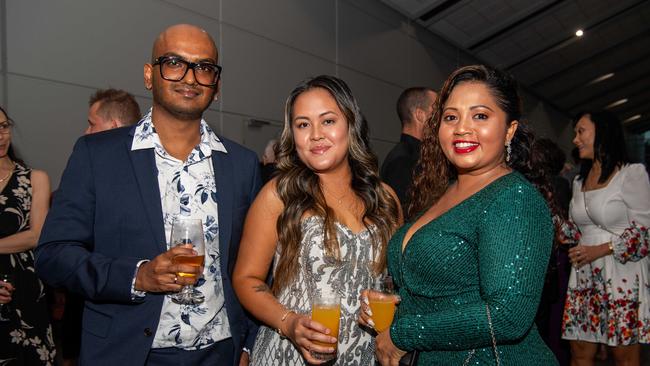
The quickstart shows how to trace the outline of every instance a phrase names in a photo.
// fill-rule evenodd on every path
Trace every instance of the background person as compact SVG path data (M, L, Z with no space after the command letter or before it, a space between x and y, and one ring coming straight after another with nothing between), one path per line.
M95 133L115 128L133 125L139 121L141 117L139 106L133 96L126 91L109 88L98 90L91 96L89 101L88 124L85 134Z
M284 129L279 142L276 177L261 190L247 217L234 277L236 291L245 307L262 322L252 355L253 365L320 364L324 361L314 358L310 351L325 353L339 352L334 365L374 365L372 336L356 324L360 293L386 266L386 242L401 220L399 204L391 189L379 180L376 158L369 148L367 126L347 85L340 79L330 76L319 76L298 85L287 98ZM337 352L331 347L317 346L316 341L331 343L336 341L323 325L309 319L310 302L315 296L331 290L341 297L341 321ZM273 285L270 289L264 282L273 262Z
M593 365L599 343L608 345L617 365L640 365L640 343L650 343L650 289L647 285L650 263L648 256L648 236L647 229L650 225L650 185L647 172L642 164L630 164L627 158L621 122L608 111L581 114L574 128L576 135L573 141L579 151L579 156L583 160L580 171L573 183L573 196L570 207L570 216L581 232L579 245L569 250L569 257L578 271L572 271L566 300L563 328L563 338L571 341L572 366Z
M427 122L432 117L436 94L432 89L424 87L412 87L403 91L397 102L397 113L401 123L402 129L399 143L394 146L385 158L381 168L381 176L384 182L393 188L398 196L402 207L408 207L408 192L412 184L413 172L420 155L420 147L424 129Z
M264 184L270 181L276 171L276 158L275 151L278 142L277 139L272 139L267 142L262 157L261 166L262 180Z
M26 365L52 365L56 354L45 296L45 289L34 270L34 255L32 250L36 245L49 207L50 191L49 178L45 172L31 169L17 157L11 145L13 122L0 106L0 273L13 275L13 282L11 300L6 306L10 307L9 321L0 321L0 364L21 366Z

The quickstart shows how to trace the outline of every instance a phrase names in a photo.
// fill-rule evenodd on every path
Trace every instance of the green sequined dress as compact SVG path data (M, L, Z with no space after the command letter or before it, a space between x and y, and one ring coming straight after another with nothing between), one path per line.
M470 365L495 365L486 306L489 305L501 365L557 365L556 359L540 337L534 322L553 241L553 226L546 202L534 187L520 173L514 172L500 178L418 230L412 237L402 254L401 247L405 233L413 223L408 223L396 232L389 244L389 270L395 281L402 299L390 330L390 336L397 347L403 350L420 350L419 365L463 365L471 349L477 349L471 360Z

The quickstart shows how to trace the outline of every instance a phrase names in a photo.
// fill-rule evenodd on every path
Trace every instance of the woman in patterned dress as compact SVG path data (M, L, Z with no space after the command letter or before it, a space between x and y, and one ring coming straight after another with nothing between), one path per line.
M306 364L374 365L372 335L358 325L359 294L386 266L386 243L401 221L401 210L394 192L379 180L376 157L370 152L366 123L347 85L340 79L329 76L319 76L300 84L290 95L286 104L285 123L278 149L277 176L262 189L248 213L234 276L235 289L243 305L262 323L252 354L252 365L302 365ZM331 343L336 341L325 326L310 319L310 301L317 295L334 290L341 298L341 320L337 348L316 345L316 341ZM331 353L335 360L327 361L315 357L316 353ZM265 281L273 265L273 284L270 289Z
M50 193L49 178L45 172L31 169L16 157L11 146L12 130L13 123L2 108L0 108L0 273L12 275L14 281L10 301L5 305L10 311L7 321L0 321L0 365L53 365L55 352L46 304L44 286L35 274L33 253L32 249L36 246L48 208Z
M569 250L569 256L577 270L571 274L566 300L563 323L563 338L571 341L572 365L593 365L599 343L609 346L617 365L640 365L640 343L650 343L650 260L648 256L648 234L647 229L650 225L650 185L647 172L642 164L629 164L627 159L622 127L618 119L611 112L582 113L575 126L576 135L573 141L579 150L580 158L584 159L580 172L573 183L573 196L570 206L570 216L580 230L579 245Z

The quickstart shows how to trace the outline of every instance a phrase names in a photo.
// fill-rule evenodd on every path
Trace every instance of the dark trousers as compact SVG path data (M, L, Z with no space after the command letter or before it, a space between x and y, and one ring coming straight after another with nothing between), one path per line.
M189 351L172 347L166 348L151 349L146 361L146 366L198 366L202 365L219 366L231 366L234 362L234 345L231 338L228 338L203 349L193 351Z

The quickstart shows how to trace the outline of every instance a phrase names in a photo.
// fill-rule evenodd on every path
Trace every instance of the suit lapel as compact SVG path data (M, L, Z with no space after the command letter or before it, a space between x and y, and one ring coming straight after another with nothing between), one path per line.
M154 153L153 149L148 149L131 151L131 139L127 144L135 176L138 183L138 188L144 205L145 213L147 217L154 237L161 253L167 250L162 212L161 201L157 176L157 170Z
M212 150L212 160L214 168L218 208L219 236L220 264L223 273L227 273L231 233L232 226L233 198L234 190L230 176L233 170L232 163L223 152Z

